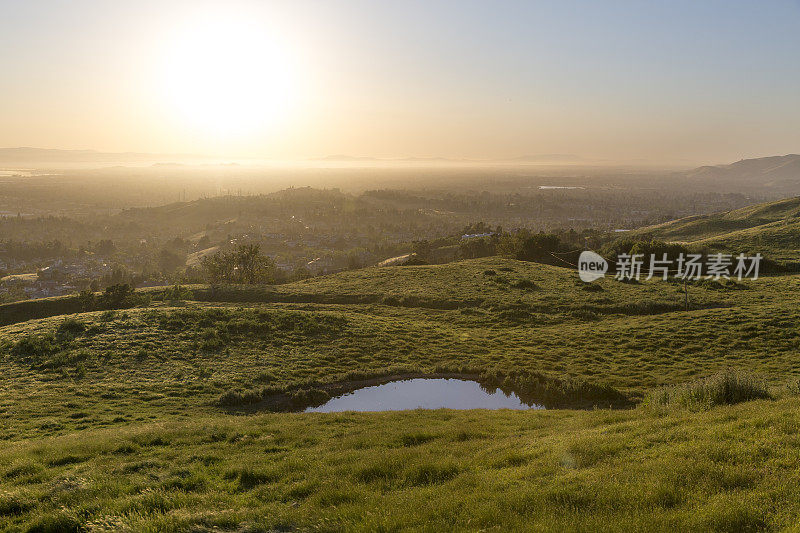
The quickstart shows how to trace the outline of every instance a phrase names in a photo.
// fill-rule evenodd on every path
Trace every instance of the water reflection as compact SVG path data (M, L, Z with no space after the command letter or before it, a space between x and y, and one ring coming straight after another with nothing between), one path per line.
M421 408L426 409L446 408L451 409L545 409L542 405L525 403L513 392L506 394L498 389L491 391L487 390L475 381L456 379L430 378L417 378L391 382L379 385L366 387L338 397L333 398L321 406L307 408L304 412L378 411L389 411Z

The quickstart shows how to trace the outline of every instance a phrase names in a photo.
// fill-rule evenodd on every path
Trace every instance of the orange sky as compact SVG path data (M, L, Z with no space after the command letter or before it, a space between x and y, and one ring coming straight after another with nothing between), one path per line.
M0 25L0 72L0 146L11 146L207 154L288 159L341 154L380 157L510 158L528 154L576 154L592 159L705 162L725 162L747 157L800 151L800 74L795 67L800 42L798 2L675 2L659 6L648 2L325 2L175 1L111 2L80 0L4 4Z

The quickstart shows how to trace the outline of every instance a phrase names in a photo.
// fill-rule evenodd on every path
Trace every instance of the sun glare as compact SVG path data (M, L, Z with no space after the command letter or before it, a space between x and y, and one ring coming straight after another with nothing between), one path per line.
M279 42L266 26L245 18L207 17L188 23L165 48L164 59L163 88L167 106L173 111L180 122L198 133L220 139L228 139L262 132L273 131L286 116L293 99L293 71L288 51Z

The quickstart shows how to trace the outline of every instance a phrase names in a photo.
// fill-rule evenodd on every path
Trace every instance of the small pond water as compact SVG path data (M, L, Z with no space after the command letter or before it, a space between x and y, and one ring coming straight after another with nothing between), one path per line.
M525 403L514 393L507 395L498 389L493 392L486 392L477 381L458 379L431 378L417 378L391 382L362 388L338 397L334 397L321 406L307 408L304 412L378 411L406 410L419 408L428 409L446 408L451 409L544 409L544 406L535 404L529 405Z

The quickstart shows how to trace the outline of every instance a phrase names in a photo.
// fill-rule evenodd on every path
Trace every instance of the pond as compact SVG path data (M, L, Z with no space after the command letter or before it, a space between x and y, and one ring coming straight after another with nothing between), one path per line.
M321 406L307 408L304 412L378 411L388 411L418 409L437 409L441 408L454 409L545 409L542 405L525 403L513 392L507 395L498 389L490 393L476 381L460 379L442 378L416 378L390 382L378 385L365 387L331 399Z

